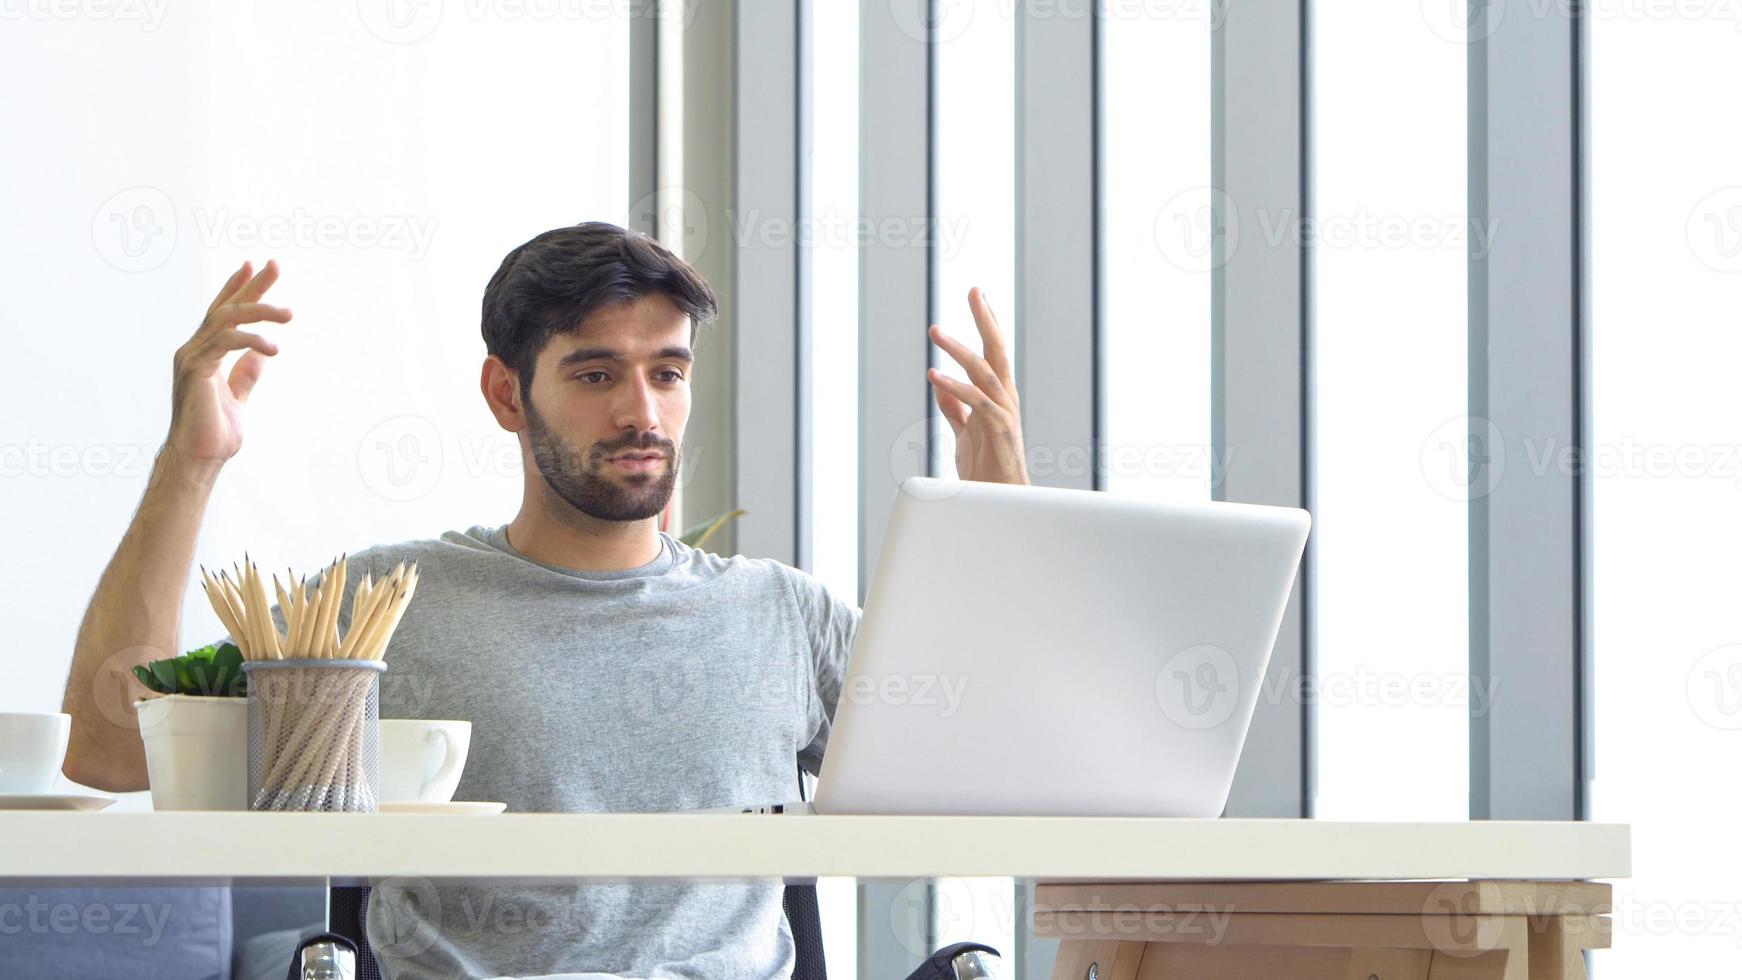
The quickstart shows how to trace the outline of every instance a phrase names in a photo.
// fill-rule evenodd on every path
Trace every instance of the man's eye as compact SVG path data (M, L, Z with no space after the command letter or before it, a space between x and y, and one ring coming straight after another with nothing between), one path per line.
M606 372L600 371L581 372L573 377L578 380L593 378L602 379L598 382L591 383L601 383L607 376ZM683 374L677 370L670 369L659 372L660 376L673 383L683 381Z

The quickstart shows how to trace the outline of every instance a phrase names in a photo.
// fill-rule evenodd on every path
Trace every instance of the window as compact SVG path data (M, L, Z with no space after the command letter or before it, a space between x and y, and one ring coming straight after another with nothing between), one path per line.
M1210 422L1211 255L1210 250L1211 4L1110 5L1102 29L1103 72L1104 236L1108 491L1162 499L1209 500L1212 480Z
M858 256L855 248L859 189L859 52L858 9L852 4L810 3L811 89L808 94L810 218L815 231L810 252L810 405L810 431L812 571L832 592L856 601L858 594L858 342ZM857 970L857 887L852 878L821 878L816 882L829 975L852 980Z
M935 188L936 216L932 231L935 243L938 323L947 334L978 354L983 346L966 298L971 287L982 288L999 320L1013 366L1019 354L1015 346L1014 225L1014 15L1017 8L1001 0L966 0L947 6L936 27ZM934 424L934 464L936 476L955 477L953 429L940 416ZM934 347L933 364L947 375L966 382L967 374L951 356Z
M1633 826L1634 877L1615 885L1615 947L1597 960L1606 976L1720 976L1734 971L1742 935L1735 890L1742 864L1729 840L1742 800L1742 784L1734 777L1742 736L1742 628L1735 611L1742 588L1742 497L1742 414L1733 373L1742 353L1735 313L1742 300L1742 132L1727 122L1742 74L1742 38L1727 8L1601 3L1592 9L1590 77L1593 415L1595 773L1591 817Z
M1261 228L1240 228L1241 235L1305 234L1315 246L1316 443L1317 669L1317 816L1347 819L1465 819L1468 810L1468 493L1456 464L1467 422L1467 250L1484 240L1467 226L1465 45L1454 31L1436 31L1415 4L1314 4L1315 221L1310 227L1287 215L1260 215Z

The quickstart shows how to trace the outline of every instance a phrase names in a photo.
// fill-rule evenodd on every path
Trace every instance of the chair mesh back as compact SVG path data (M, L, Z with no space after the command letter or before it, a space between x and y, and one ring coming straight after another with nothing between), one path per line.
M793 936L795 951L795 966L792 980L826 980L825 958L821 933L820 914L815 885L809 884L787 884L783 896L783 907ZM799 763L797 771L800 801L808 801L804 769Z
M330 890L328 921L328 929L353 941L358 949L357 980L382 980L378 966L366 939L366 918L370 887L335 887Z
M784 889L783 906L793 937L796 957L793 980L826 980L826 975L818 901L814 885L787 884Z

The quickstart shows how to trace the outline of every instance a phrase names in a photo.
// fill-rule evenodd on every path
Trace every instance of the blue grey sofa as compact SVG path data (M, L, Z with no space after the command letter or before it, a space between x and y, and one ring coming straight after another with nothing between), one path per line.
M10 884L0 888L0 976L20 980L229 980L283 977L296 936L324 920L325 890L319 887L92 886L71 887Z

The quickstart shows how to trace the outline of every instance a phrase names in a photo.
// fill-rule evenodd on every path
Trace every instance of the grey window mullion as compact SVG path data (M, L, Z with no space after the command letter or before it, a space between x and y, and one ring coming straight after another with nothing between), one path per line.
M659 40L660 18L648 12L640 12L631 18L629 29L630 66L629 93L629 180L628 193L630 208L626 227L659 238L657 195L659 172Z
M1086 16L1068 16L1022 4L1015 25L1015 377L1023 402L1023 431L1033 484L1074 489L1105 490L1102 449L1104 373L1100 251L1101 157L1098 5L1083 5ZM1012 897L1015 919L1012 977L1043 978L1052 975L1058 940L1036 939L1025 926L1033 900L1033 882L1017 880Z
M936 1L861 4L860 217L870 234L860 249L859 323L860 603L864 601L898 484L905 477L931 474L933 409L926 371L932 360L924 327L935 320L935 258L930 236L882 238L877 231L887 221L908 229L934 217L933 91L934 64L929 25L936 22ZM913 903L917 891L906 882L862 880L859 884L859 977L907 976L930 943L931 889L921 886L916 895L926 908L897 916L898 903Z
M717 235L734 252L734 400L732 446L736 493L727 506L743 507L750 512L736 523L736 552L798 565L800 445L798 441L801 373L799 362L801 320L797 255L802 251L799 206L799 0L735 2L733 112L732 201L727 224Z
M684 255L712 284L720 300L720 317L698 337L683 485L685 522L700 521L740 506L748 515L725 526L710 544L712 550L799 563L801 461L800 420L802 310L799 303L798 0L782 3L722 1L693 7L684 29L684 156L680 239Z
M1097 17L1069 16L1022 6L1016 24L1016 317L1016 381L1023 400L1023 435L1031 461L1059 460L1063 465L1031 466L1034 483L1076 489L1103 489L1104 475L1097 464L1078 469L1070 462L1077 453L1090 462L1097 461L1099 373L1098 234Z
M870 235L859 251L861 522L860 534L861 592L869 584L897 486L905 477L929 474L932 451L928 419L936 414L925 373L932 361L925 326L934 320L934 250L929 236L881 238L877 230L887 222L904 229L932 219L933 152L931 98L932 54L927 44L883 4L862 7L860 216Z
M1308 255L1298 236L1264 236L1260 230L1279 221L1307 221L1307 3L1257 4L1217 0L1212 40L1212 175L1215 228L1212 282L1212 439L1215 459L1227 461L1214 475L1213 495L1220 500L1304 507L1310 506L1308 363L1311 327L1306 275ZM1281 696L1259 698L1226 811L1229 816L1295 817L1309 815L1310 714L1304 698L1295 696L1311 668L1310 559L1304 564L1276 642L1264 690Z
M792 249L794 320L795 325L793 357L796 407L792 426L795 460L793 475L793 540L794 565L807 570L814 570L813 515L813 460L811 450L814 423L812 362L812 246ZM801 228L809 227L814 220L812 171L814 132L811 122L814 103L813 46L813 0L794 0L795 30L793 104L795 169L792 208ZM846 438L847 432L836 433L837 438Z
M1571 819L1582 815L1587 756L1589 577L1589 482L1583 466L1532 465L1584 449L1588 431L1588 356L1584 321L1586 252L1583 222L1583 10L1577 5L1544 8L1533 16L1501 16L1501 7L1478 5L1471 26L1469 57L1469 179L1471 228L1488 229L1486 250L1471 249L1469 261L1470 522L1470 666L1474 684L1494 684L1491 704L1471 703L1470 750L1471 817L1479 819Z
M736 258L731 236L738 120L734 105L736 0L694 5L683 29L683 133L681 202L674 209L662 204L660 214L677 218L682 226L670 232L684 256L712 285L720 302L720 317L699 334L691 383L692 410L686 431L682 490L684 523L705 519L737 505L736 462L735 336L738 325ZM735 553L738 529L728 523L710 543L710 549L729 554Z

